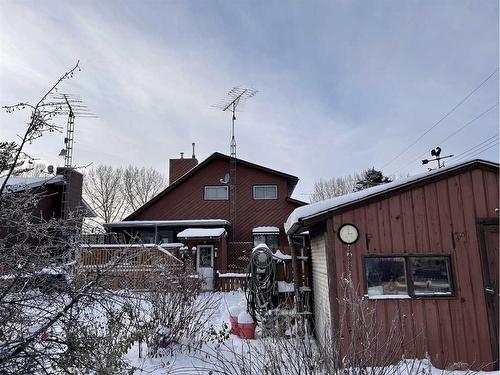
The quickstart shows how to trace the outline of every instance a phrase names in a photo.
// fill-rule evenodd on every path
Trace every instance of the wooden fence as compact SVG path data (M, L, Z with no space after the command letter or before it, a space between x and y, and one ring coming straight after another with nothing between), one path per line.
M158 287L176 287L185 282L186 277L178 277L185 272L184 264L169 251L158 246L130 245L83 245L78 256L77 269L78 281L83 283L100 278L99 283L103 287L114 290L119 289L146 290Z
M226 292L239 290L239 289L243 290L246 288L248 280L246 274L221 274L217 276L216 287L217 291Z

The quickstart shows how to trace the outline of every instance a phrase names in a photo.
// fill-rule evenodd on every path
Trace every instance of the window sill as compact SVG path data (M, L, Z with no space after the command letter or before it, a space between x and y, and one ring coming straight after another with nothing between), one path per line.
M411 299L411 296L407 295L369 295L365 294L365 297L369 299L377 300L382 299Z

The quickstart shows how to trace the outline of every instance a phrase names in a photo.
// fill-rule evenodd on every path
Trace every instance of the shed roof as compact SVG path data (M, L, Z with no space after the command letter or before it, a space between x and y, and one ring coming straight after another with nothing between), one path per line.
M289 234L294 234L298 230L303 230L303 221L311 219L369 199L384 194L416 184L422 181L444 175L460 169L477 165L481 165L498 168L500 164L493 162L479 159L475 159L446 167L418 174L409 177L396 180L392 182L376 186L359 191L306 205L295 209L289 216L285 224L285 231Z

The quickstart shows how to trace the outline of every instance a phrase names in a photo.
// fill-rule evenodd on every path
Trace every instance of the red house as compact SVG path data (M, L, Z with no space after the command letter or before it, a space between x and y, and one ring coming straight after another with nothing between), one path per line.
M105 224L108 231L122 233L131 238L138 237L144 243L168 244L172 247L178 244L181 255L191 257L196 268L207 280L207 289L213 289L216 272L224 273L228 271L235 272L243 270L247 263L250 251L256 244L265 243L273 250L288 251L288 243L283 224L290 213L296 208L305 204L290 197L298 181L298 177L242 160L236 160L237 174L234 197L230 196L230 182L227 176L230 170L230 157L216 152L199 164L195 157L170 160L169 186L143 206L120 222ZM231 211L231 204L234 204L234 216Z

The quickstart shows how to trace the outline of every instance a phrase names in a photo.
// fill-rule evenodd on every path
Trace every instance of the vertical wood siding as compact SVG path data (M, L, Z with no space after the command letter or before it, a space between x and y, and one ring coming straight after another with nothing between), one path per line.
M321 235L314 238L311 242L312 279L313 291L313 302L315 321L315 329L316 335L321 344L324 344L325 335L323 334L330 331L330 325L331 319L329 305L330 307L328 280L325 240L324 235Z
M446 298L371 300L376 309L382 332L388 332L390 319L397 315L402 316L401 334L408 338L415 338L414 344L408 344L401 349L401 354L422 357L428 352L434 364L441 367L454 362L466 362L478 368L492 362L490 339L476 226L478 218L497 217L495 210L498 206L498 174L488 169L476 168L439 180L336 214L328 222L335 234L341 223L354 223L360 229L360 240L352 246L353 258L353 280L361 290L365 291L365 281L363 273L363 255L430 254L450 256L456 297ZM324 298L325 278L323 237L312 239L313 281L316 307L316 298ZM333 260L337 278L346 271L346 248L335 236L334 243L335 255ZM332 309L339 308L332 298Z

